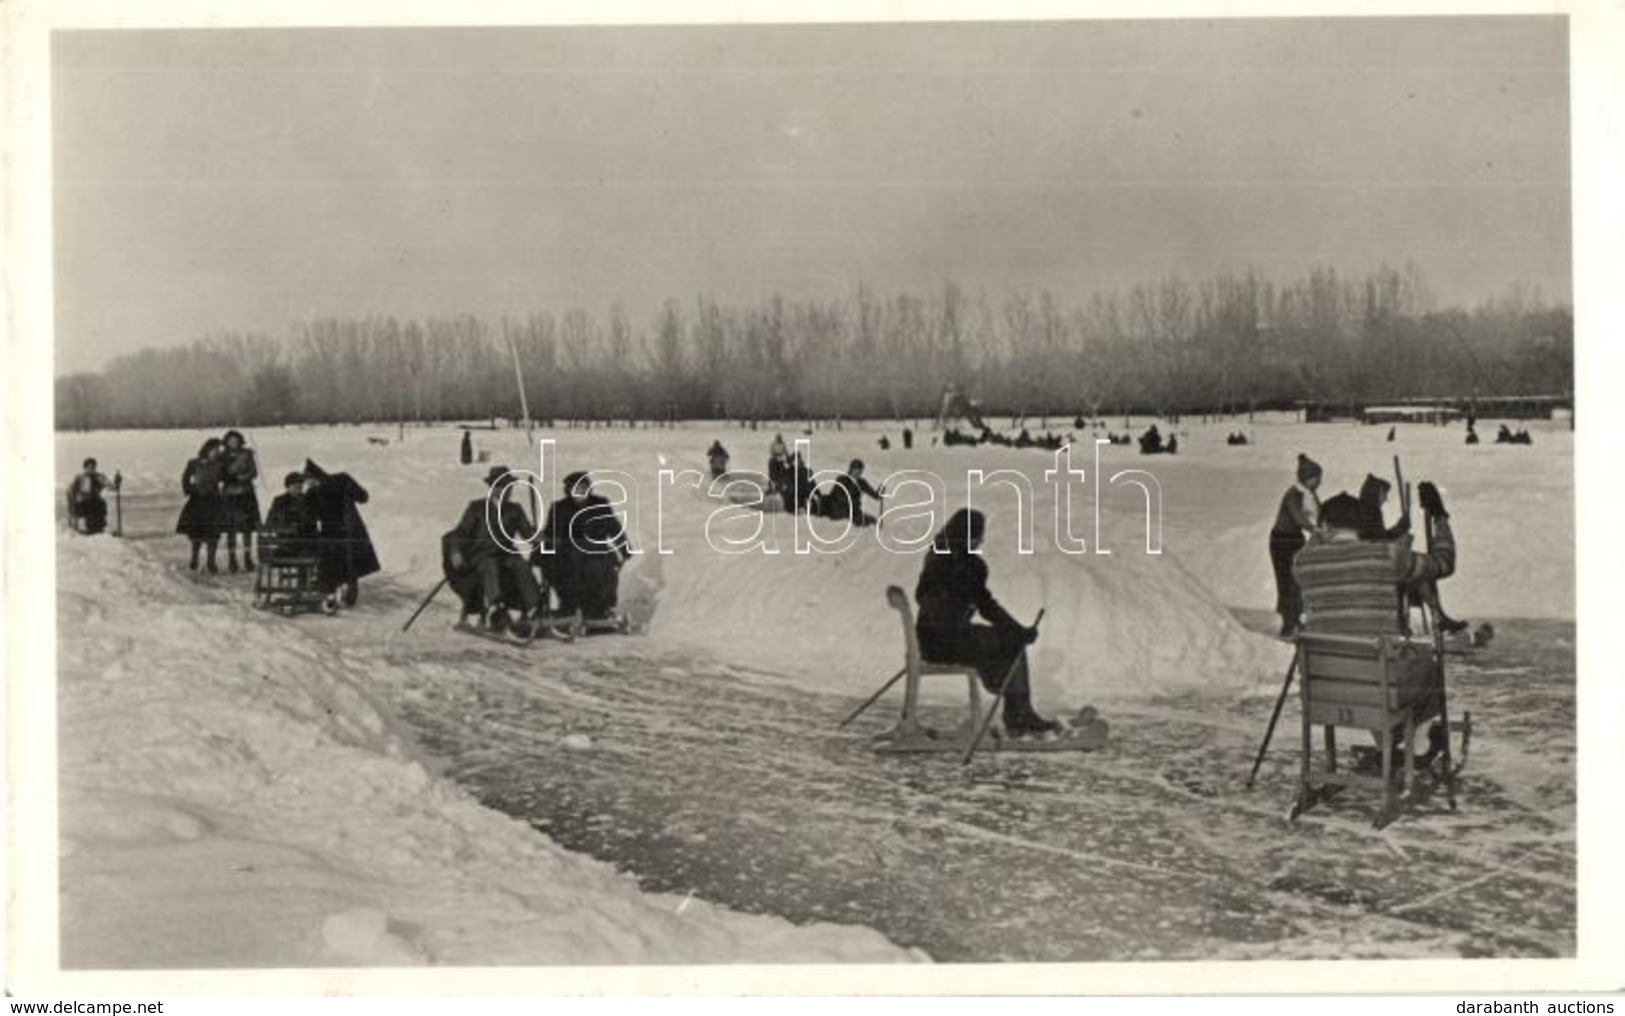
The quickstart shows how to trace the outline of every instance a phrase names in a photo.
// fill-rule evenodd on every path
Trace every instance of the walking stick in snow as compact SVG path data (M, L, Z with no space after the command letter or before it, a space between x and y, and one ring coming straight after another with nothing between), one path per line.
M994 701L988 712L983 718L962 760L962 765L968 765L987 732L1002 703L1009 684L1022 661L1024 650L1018 655L1010 666L996 691ZM1037 628L1044 615L1044 609L1041 608L1031 627Z
M839 724L837 729L844 728L864 712L899 680L907 674L907 666L901 668L878 690L852 712Z
M1252 788L1257 775L1272 738L1299 664L1299 653L1295 651L1284 680L1250 773L1244 786L1248 789Z
M424 599L403 626L402 633L406 632L448 582L449 578L442 578Z

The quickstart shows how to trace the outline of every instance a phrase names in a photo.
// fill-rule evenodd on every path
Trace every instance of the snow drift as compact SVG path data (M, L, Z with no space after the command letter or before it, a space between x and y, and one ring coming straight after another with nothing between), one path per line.
M66 968L846 961L880 962L917 958L867 929L821 924L798 928L778 919L727 913L698 900L641 894L630 876L561 849L525 825L484 808L422 766L371 688L373 677L288 623L267 623L230 588L196 584L134 543L62 535L58 571L62 964Z

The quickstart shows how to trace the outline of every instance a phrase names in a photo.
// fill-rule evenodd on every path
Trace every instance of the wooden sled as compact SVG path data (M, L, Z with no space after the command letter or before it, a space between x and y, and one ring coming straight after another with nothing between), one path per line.
M982 690L976 669L962 664L935 664L924 661L919 647L911 605L905 592L898 586L888 586L886 593L888 603L899 615L905 638L905 684L903 710L896 725L873 740L872 747L880 753L948 752L967 754L983 715ZM1109 725L1087 706L1072 720L1063 720L1061 731L1041 736L1010 736L1000 727L991 727L976 751L1089 751L1105 747ZM919 722L919 689L922 678L929 676L963 677L966 681L968 714L964 723L945 731Z
M580 617L576 614L561 617L545 616L528 621L514 621L503 631L493 631L485 621L470 621L470 614L461 617L455 627L457 631L477 636L488 640L511 645L528 645L540 639L550 639L568 643L574 641Z
M1093 751L1104 748L1108 742L1109 724L1087 708L1073 721L1064 721L1061 732L1040 736L1010 736L998 727L991 728L978 747L977 752L1038 752ZM917 722L905 728L902 724L874 737L872 748L882 754L900 754L937 752L964 755L974 735L974 726L965 723L944 731Z

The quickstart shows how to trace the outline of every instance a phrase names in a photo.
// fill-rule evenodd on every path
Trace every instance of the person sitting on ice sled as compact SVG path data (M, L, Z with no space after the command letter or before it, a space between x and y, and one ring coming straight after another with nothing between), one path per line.
M1329 499L1322 505L1322 530L1296 557L1293 568L1301 587L1305 613L1303 632L1354 635L1404 634L1404 621L1399 612L1400 590L1434 585L1455 572L1456 546L1442 497L1433 483L1425 481L1418 485L1419 502L1433 523L1432 546L1423 552L1411 549L1409 535L1395 540L1363 540L1360 532L1369 522L1366 510L1359 500L1345 493ZM1443 750L1444 727L1436 723L1429 731L1429 750L1418 762L1424 766ZM1448 629L1441 618L1441 630L1457 631L1468 626L1463 621Z
M922 655L927 662L975 666L983 686L995 694L1007 677L1003 714L1005 729L1012 734L1040 734L1060 730L1060 724L1040 716L1032 706L1025 647L1037 639L1037 629L1021 625L997 602L987 587L988 566L976 551L985 535L986 518L982 512L967 508L958 510L934 539L914 592L919 609L916 628ZM973 615L979 615L991 624L972 624Z
M721 477L728 472L730 456L720 441L716 440L708 450L707 455L710 473L713 478Z
M1367 542L1386 542L1400 539L1411 534L1410 520L1404 516L1394 526L1384 526L1382 507L1392 486L1387 481L1369 473L1362 485L1358 498L1361 510L1360 539ZM1432 580L1419 580L1407 586L1404 590L1411 602L1424 603L1433 610L1443 631L1452 634L1466 629L1469 623L1448 617L1440 601L1436 582Z
M302 472L296 471L286 474L284 481L284 492L273 499L263 523L262 534L267 546L275 548L268 560L273 561L318 554L319 524L313 509L305 495L306 478Z
M534 537L532 522L520 504L510 498L512 483L503 483L509 472L506 466L492 466L485 478L488 494L468 503L456 527L442 536L443 566L448 583L462 601L462 618L481 614L491 630L500 632L514 624L509 611L519 609L521 625L528 624L542 611L542 593L528 559L516 544Z
M862 497L866 495L879 501L883 495L864 479L864 463L859 459L852 459L846 473L837 478L830 492L822 497L823 512L829 518L837 520L848 520L856 526L865 527L874 525L877 519L862 510Z
M88 458L83 461L82 472L71 481L67 491L67 507L70 526L76 527L89 536L106 530L107 504L102 492L110 486L117 487L117 483L98 471L96 458Z
M559 595L559 613L581 612L583 620L604 620L613 616L618 604L619 570L631 552L622 523L607 500L593 493L588 472L574 471L564 478L565 496L552 504L541 531L536 558L550 587Z

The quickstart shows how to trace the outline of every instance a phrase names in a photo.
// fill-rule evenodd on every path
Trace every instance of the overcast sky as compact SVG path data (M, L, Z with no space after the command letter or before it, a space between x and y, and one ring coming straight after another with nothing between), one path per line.
M58 372L99 367L114 355L227 330L287 335L293 323L324 315L473 313L485 317L582 306L600 315L617 300L643 325L665 297L842 296L863 283L880 292L934 290L947 278L972 291L1051 290L1065 302L1173 273L1193 277L1252 266L1283 280L1322 264L1353 271L1414 260L1444 302L1473 302L1522 280L1565 302L1570 294L1568 59L1562 18L1480 18L688 28L371 29L73 32L55 36L53 101Z

